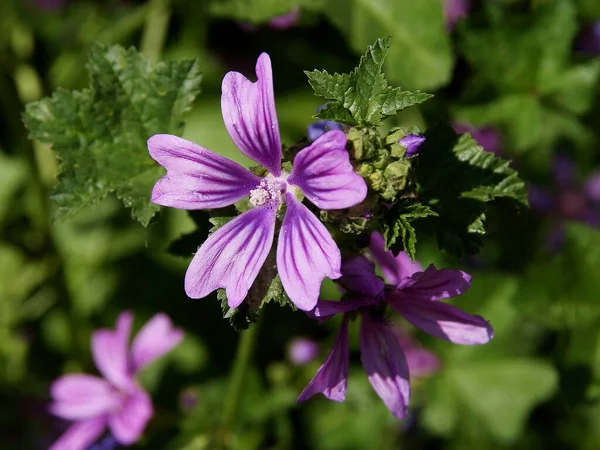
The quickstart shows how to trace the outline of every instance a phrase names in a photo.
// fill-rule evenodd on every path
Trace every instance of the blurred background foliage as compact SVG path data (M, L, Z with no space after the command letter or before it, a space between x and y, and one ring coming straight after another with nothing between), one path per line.
M4 449L46 449L66 426L46 413L49 383L65 371L94 371L89 350L90 333L99 326L111 326L122 309L134 310L138 327L157 311L165 311L186 333L184 344L143 373L141 383L154 395L156 414L138 448L195 450L226 447L240 449L463 449L600 449L600 304L600 233L594 220L581 220L577 208L599 213L598 201L573 184L565 187L553 174L556 153L573 162L574 179L583 182L600 167L600 48L581 47L582 30L600 20L600 3L596 0L520 0L474 1L455 26L441 0L156 0L149 1L5 0L0 2L0 308L0 447ZM434 99L388 120L387 125L426 126L445 121L471 131L483 147L510 159L528 182L555 192L551 206L514 212L501 203L489 219L482 253L459 261L438 250L435 241L419 240L416 257L422 262L463 269L475 276L472 290L455 300L462 309L485 316L496 329L495 340L483 347L458 347L414 333L441 361L440 372L415 382L410 418L401 422L394 419L373 392L360 365L356 327L351 327L352 364L347 401L339 405L318 397L298 407L295 400L331 347L338 323L317 324L300 313L270 305L255 332L258 341L233 430L222 430L220 420L238 335L223 317L216 296L190 301L183 292L183 275L189 259L168 253L170 242L196 228L186 212L165 209L145 230L113 195L65 220L53 221L54 207L49 198L58 166L48 146L29 139L20 118L25 104L51 94L56 88L81 89L87 85L86 60L94 41L139 47L154 61L196 57L203 73L202 91L186 118L184 137L246 164L226 133L220 113L220 81L228 69L252 75L257 54L266 50L273 60L277 108L283 141L290 145L302 139L320 101L312 93L302 70L350 71L369 44L386 35L394 36L385 71L392 84L435 93ZM322 352L315 360L298 365L289 359L289 342L301 335L315 340ZM298 22L282 28L272 18L297 10ZM335 295L333 284L327 284L323 296Z

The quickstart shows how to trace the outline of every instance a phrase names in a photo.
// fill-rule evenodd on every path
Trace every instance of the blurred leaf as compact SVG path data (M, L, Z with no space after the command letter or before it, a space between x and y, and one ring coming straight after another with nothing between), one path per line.
M255 24L259 24L267 21L273 17L283 15L298 7L313 9L320 9L326 0L212 0L209 7L210 12L217 16L229 17L238 21L247 21Z
M87 89L70 93L64 90L57 90L52 97L27 105L24 120L32 138L51 143L60 161L59 183L53 197L58 206L57 217L72 215L85 206L94 206L110 192L115 192L132 211L133 216L146 226L160 207L149 202L151 189L164 170L153 161L147 152L146 141L152 135L158 133L180 134L183 128L183 117L198 93L201 76L196 61L160 63L153 67L147 59L132 48L127 50L119 46L96 44L91 49L88 65L90 83Z
M399 88L393 88L388 85L382 70L383 64L390 49L391 36L384 39L377 39L374 45L369 45L366 54L361 57L359 65L349 74L329 74L325 71L316 70L311 72L305 72L316 95L332 101L314 117L321 119L328 120L354 125L378 125L382 119L408 107L419 104L433 96L417 91L413 92L403 91Z
M28 171L25 163L19 159L5 155L4 153L0 152L0 223L12 207L12 199L17 192L22 186Z
M386 75L391 82L406 85L411 89L433 89L443 85L449 81L453 64L453 58L449 38L445 28L441 2L437 0L328 0L324 12L334 25L338 27L346 37L354 51L362 53L366 47L379 38L392 35L394 39L386 66Z

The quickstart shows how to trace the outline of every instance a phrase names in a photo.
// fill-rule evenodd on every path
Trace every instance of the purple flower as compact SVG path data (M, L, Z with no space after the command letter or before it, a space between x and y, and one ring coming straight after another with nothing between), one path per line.
M600 21L596 22L588 25L583 28L577 37L575 46L577 50L594 54L600 54Z
M235 308L240 305L257 276L271 249L274 240L277 215L282 205L288 206L279 233L277 247L277 266L283 287L296 306L303 310L312 310L316 304L322 280L326 277L333 279L340 277L341 258L339 249L326 228L298 198L302 193L319 209L344 209L359 203L366 198L367 186L363 179L354 172L345 148L346 138L342 131L329 131L297 154L290 175L281 170L282 152L274 100L271 61L265 52L258 59L256 67L258 82L252 83L238 72L229 72L223 80L221 105L225 125L233 141L244 154L266 168L270 173L262 178L234 162L193 143L172 135L155 135L147 142L151 156L168 170L167 174L155 184L151 200L157 204L183 209L208 209L228 206L248 196L253 207L211 234L195 255L186 273L185 288L188 297L201 298L219 288L226 288L229 306Z
M564 239L564 222L569 221L582 222L594 227L600 226L600 172L593 173L583 184L576 182L576 170L571 160L558 153L553 160L553 177L555 185L552 189L542 188L532 185L528 187L530 204L531 208L554 219L555 225L548 238L549 248L556 250L561 247Z
M320 300L311 315L321 319L340 313L344 314L341 328L332 351L313 379L299 397L298 401L303 401L320 392L332 400L344 401L347 386L348 362L347 323L350 317L349 312L358 311L361 321L360 337L362 362L374 389L394 416L401 418L406 416L410 393L409 375L410 371L407 359L392 328L384 319L385 306L389 305L414 326L432 335L454 343L470 345L487 343L493 336L493 331L488 322L481 317L467 314L455 307L439 301L459 295L469 289L472 277L462 271L446 269L437 270L432 264L424 271L403 252L396 257L384 247L383 237L375 232L371 237L371 254L380 265L388 284L375 275L374 264L365 257L361 256L345 260L342 266L342 278L338 281L347 291L340 302Z
M405 158L409 158L418 154L421 146L425 141L426 139L424 136L416 134L409 134L399 140L399 144L406 148Z
M452 124L452 126L456 133L470 133L474 140L487 151L493 153L498 156L502 156L502 137L499 131L495 127L489 126L478 128L469 124L457 122Z
M153 413L153 408L150 396L135 382L135 375L143 368L172 349L181 342L184 333L180 330L173 328L170 320L165 314L156 314L138 333L129 349L128 344L133 318L132 313L124 312L117 318L116 330L101 329L92 334L92 355L95 363L103 378L91 375L77 373L64 375L53 382L50 389L52 400L49 411L54 415L74 422L50 449L53 450L84 450L101 436L107 427L116 441L122 445L130 445L139 439Z
M330 130L334 130L345 131L346 127L342 124L334 121L324 120L318 120L307 127L307 136L310 141L313 142L319 138L323 134ZM324 104L317 107L317 113L324 109L326 105Z
M297 7L293 7L289 12L272 18L266 23L269 28L277 30L286 30L294 27L298 24L300 17L300 9ZM243 30L248 32L252 32L257 31L258 27L254 25L249 23L244 22L238 24Z
M471 7L471 0L442 0L444 4L443 6L444 10L444 16L446 24L446 28L448 31L452 31L459 20L467 16L470 11Z
M319 351L319 345L313 340L301 337L299 338L295 338L290 344L288 350L288 359L295 365L304 365L315 359L318 355Z

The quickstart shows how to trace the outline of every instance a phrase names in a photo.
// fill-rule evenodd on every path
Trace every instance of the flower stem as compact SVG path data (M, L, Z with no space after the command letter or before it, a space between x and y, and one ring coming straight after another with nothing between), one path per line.
M255 342L258 332L258 322L247 330L240 333L237 350L225 401L224 405L222 422L225 430L231 430L235 422L237 410L242 396L245 375L253 352Z
M149 7L142 35L140 49L154 64L158 62L164 45L171 13L169 6L169 0L150 0Z

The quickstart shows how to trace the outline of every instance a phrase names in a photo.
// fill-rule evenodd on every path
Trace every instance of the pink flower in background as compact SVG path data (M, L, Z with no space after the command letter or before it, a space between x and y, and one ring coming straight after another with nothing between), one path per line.
M297 6L287 13L274 17L265 24L270 28L277 30L284 30L292 28L296 26L299 21L300 17L300 10ZM244 31L251 32L256 31L258 27L249 23L239 23L239 25Z
M49 408L53 415L74 422L49 450L84 450L93 443L108 429L116 441L122 445L129 445L139 440L145 429L147 423L154 413L150 396L136 383L135 376L140 370L178 345L183 337L183 331L172 327L169 317L161 313L154 315L139 332L129 348L129 341L133 319L131 312L122 312L118 318L115 330L101 329L92 334L91 348L93 359L102 377L78 373L64 375L53 382L50 389L52 402Z
M399 419L407 415L410 392L410 370L408 361L397 336L384 317L387 304L414 326L433 336L459 344L468 345L485 344L493 338L493 330L489 323L480 316L470 315L453 306L439 301L460 295L470 288L471 277L463 271L447 269L438 270L432 265L423 271L419 264L411 261L405 251L394 257L391 251L385 251L383 237L375 232L371 236L371 254L379 264L388 284L376 276L373 262L363 256L346 259L342 265L342 277L337 281L346 291L341 301L320 300L311 315L319 319L325 319L339 313L343 314L342 324L332 351L313 379L300 395L297 401L304 401L319 393L334 401L344 401L347 385L349 361L348 342L348 321L350 312L357 311L360 317L360 343L363 366L373 388L393 415Z
M424 378L433 375L441 369L441 362L437 355L432 351L425 348L405 330L400 325L394 324L392 328L404 353L407 363L411 379L420 378Z
M492 126L476 127L466 123L456 122L452 124L452 126L456 133L470 133L474 140L487 151L493 153L497 156L502 156L503 149L502 137L498 129Z
M465 17L469 14L471 7L471 0L440 0L443 2L444 14L446 25L447 31L452 31L459 20Z
M239 72L229 72L223 79L221 105L225 125L232 139L241 152L266 168L269 173L262 178L236 163L191 142L172 135L153 135L147 143L152 157L167 169L167 174L155 184L151 199L156 204L187 210L220 208L231 205L248 196L253 207L212 233L196 253L186 273L185 290L190 298L202 298L219 288L225 288L230 308L237 308L245 298L272 248L280 205L287 205L277 242L277 269L286 293L299 309L309 311L316 305L322 280L326 277L333 279L340 277L341 253L325 225L298 199L301 193L320 209L345 209L362 202L367 194L367 186L362 177L354 172L346 147L345 133L336 130L326 132L310 145L296 154L290 174L282 171L282 149L274 98L271 62L267 53L259 55L256 67L257 81L253 83Z
M292 340L289 345L288 350L288 359L295 365L304 365L315 359L319 353L319 346L314 340L306 338L300 337Z

